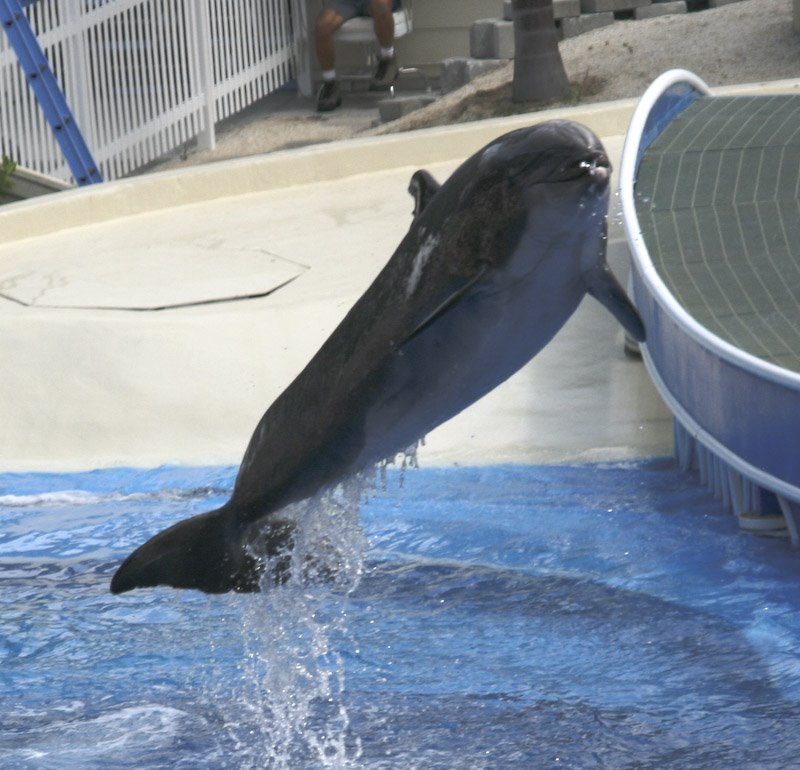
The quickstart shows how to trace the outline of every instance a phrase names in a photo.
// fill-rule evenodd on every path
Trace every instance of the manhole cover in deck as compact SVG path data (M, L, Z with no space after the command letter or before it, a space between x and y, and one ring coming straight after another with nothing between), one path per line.
M135 311L159 310L230 301L266 296L290 282L306 270L305 266L261 249L202 245L196 243L166 242L142 244L105 253L90 248L85 254L70 254L22 255L0 267L0 295L24 305L43 308L128 310Z

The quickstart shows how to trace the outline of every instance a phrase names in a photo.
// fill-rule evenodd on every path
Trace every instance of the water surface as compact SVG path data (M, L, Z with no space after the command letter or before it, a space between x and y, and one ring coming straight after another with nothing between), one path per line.
M518 466L390 471L356 512L351 489L340 490L304 522L307 551L324 546L343 570L333 582L298 579L262 595L213 596L157 588L114 597L107 592L111 574L131 549L172 522L219 505L231 490L234 468L175 468L0 476L0 767L4 768L428 768L788 768L800 757L800 611L798 558L785 541L748 537L691 478L675 471L667 460L580 466Z

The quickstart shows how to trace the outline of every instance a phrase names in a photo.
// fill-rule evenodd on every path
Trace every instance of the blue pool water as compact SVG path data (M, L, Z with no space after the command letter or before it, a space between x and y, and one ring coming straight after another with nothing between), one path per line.
M791 768L800 764L800 557L783 541L747 537L700 487L665 461L569 467L511 466L469 469L390 471L356 514L353 490L340 490L305 521L309 552L323 544L340 570L333 582L299 578L259 596L213 596L159 589L111 597L107 585L116 566L132 548L173 521L220 504L232 486L234 468L119 470L72 475L3 475L0 485L0 768L23 768L458 768Z

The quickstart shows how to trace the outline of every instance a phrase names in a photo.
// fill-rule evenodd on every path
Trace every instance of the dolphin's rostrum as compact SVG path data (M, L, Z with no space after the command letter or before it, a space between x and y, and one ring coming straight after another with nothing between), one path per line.
M268 556L291 544L292 530L281 510L403 450L503 382L543 348L574 311L587 291L604 304L637 341L645 338L641 320L606 264L605 251L610 165L600 141L587 128L568 121L551 121L503 135L464 162L440 188L430 175L417 176L415 220L391 259L306 367L268 409L257 426L244 455L230 500L220 509L180 522L152 538L128 557L111 580L114 593L160 584L209 592L250 591L259 589L259 561L251 555L253 542Z

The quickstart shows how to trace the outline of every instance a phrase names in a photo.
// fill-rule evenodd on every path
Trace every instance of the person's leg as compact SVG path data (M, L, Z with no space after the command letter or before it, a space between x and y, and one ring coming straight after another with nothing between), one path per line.
M315 30L315 44L318 61L322 72L322 84L317 97L317 111L328 111L336 109L341 103L341 93L336 79L334 34L347 19L355 15L357 11L354 3L349 0L326 0L322 10L316 19Z
M374 89L385 89L392 85L397 77L398 71L394 49L394 28L393 5L392 0L369 0L368 11L373 18L375 33L380 46L380 53L378 67L369 86Z
M394 19L392 9L392 0L370 0L368 8L369 15L373 18L375 33L379 43L382 49L389 49L393 47L394 43Z
M336 10L326 7L320 13L317 18L315 28L315 44L318 61L323 72L335 69L335 49L333 37L335 33L347 19Z

